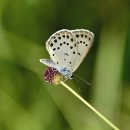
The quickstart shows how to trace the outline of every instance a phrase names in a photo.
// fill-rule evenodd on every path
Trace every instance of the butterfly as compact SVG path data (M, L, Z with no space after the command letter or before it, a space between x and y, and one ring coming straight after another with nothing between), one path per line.
M56 32L52 35L50 37L47 41L46 44L46 48L49 54L51 59L40 59L40 62L48 66L48 69L47 69L45 74L44 75L48 82L53 82L52 77L57 74L62 76L66 78L67 79L72 79L73 74L77 69L82 62L85 57L90 49L94 40L94 34L88 30L83 29L79 29L71 30L63 29Z

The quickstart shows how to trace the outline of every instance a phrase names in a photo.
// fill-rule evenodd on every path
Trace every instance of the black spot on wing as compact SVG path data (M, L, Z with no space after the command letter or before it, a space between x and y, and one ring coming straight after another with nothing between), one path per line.
M64 55L69 56L69 54L68 53L64 53Z
M83 34L81 34L81 37L83 37Z
M58 39L61 40L61 37L59 35Z
M73 49L73 46L70 46L70 49Z
M61 47L57 47L58 51L60 48Z
M52 48L53 44L53 43L51 43L50 45Z
M57 48L53 48L53 51L57 50L55 49Z
M75 39L71 38L71 42L73 42L73 40Z
M57 43L57 39L55 39L54 42Z
M85 38L87 38L87 35L85 35Z
M81 55L79 52L76 54Z
M76 37L79 38L79 36L80 35L76 34Z

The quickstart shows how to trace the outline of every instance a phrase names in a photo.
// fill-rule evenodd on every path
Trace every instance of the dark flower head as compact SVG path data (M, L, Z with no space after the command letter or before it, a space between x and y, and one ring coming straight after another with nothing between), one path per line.
M63 77L55 68L51 67L48 67L45 72L44 74L44 78L46 82L54 84L56 84L56 85L60 83L60 81L64 80L63 79Z

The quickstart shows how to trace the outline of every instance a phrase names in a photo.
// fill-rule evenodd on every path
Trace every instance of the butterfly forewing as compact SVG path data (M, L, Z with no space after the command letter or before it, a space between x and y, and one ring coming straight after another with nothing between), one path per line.
M75 63L77 59L77 48L76 39L74 35L71 31L67 30L63 29L65 30L61 30L55 33L50 37L46 43L46 46L51 58L54 63L63 68L66 68L72 72L72 69L74 65L75 67Z
M87 54L89 50L92 45L94 38L94 34L91 32L87 30L81 29L77 29L75 30L70 31L74 34L74 35L76 39L77 47L78 48L77 51L77 58L74 66L73 67L72 73L73 72L79 67L79 66Z

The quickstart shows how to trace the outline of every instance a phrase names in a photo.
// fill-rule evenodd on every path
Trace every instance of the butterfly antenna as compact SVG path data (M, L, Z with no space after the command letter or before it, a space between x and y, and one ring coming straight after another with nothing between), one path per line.
M79 76L75 74L73 75L75 76L84 82L89 85L92 85L90 83L86 81L82 78Z

